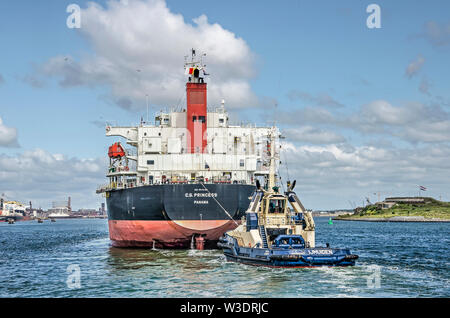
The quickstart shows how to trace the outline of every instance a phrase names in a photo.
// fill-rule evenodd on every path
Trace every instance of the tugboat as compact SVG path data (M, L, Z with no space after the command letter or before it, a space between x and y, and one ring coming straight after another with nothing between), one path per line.
M305 267L328 266L353 266L359 255L351 254L349 249L330 248L328 242L326 247L315 247L315 224L311 212L306 210L294 191L296 181L288 185L287 191L283 194L275 184L275 161L274 140L275 129L270 136L270 166L269 173L266 177L266 189L262 188L258 180L256 182L256 189L241 224L236 229L227 232L220 238L218 246L222 248L227 260L252 265L259 265L273 267Z

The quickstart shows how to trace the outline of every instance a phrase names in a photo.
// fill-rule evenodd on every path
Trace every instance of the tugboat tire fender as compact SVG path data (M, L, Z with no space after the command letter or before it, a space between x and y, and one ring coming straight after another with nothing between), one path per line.
M223 248L227 248L232 249L233 247L233 245L228 243L226 243L218 242L217 245L218 247Z
M302 256L300 255L270 255L269 257L270 259L279 260L297 260L302 259Z

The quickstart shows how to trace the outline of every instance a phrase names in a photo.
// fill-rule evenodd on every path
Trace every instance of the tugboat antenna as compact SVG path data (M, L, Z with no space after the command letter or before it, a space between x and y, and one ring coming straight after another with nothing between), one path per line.
M269 182L268 187L269 191L271 191L275 185L275 128L274 126L271 130L270 137L270 159L269 178Z

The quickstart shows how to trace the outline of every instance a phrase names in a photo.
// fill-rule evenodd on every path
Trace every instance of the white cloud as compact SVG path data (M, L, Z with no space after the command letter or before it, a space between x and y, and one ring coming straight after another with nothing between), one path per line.
M92 46L95 53L78 61L70 56L55 56L42 65L40 70L41 74L60 78L60 85L68 87L80 85L94 86L103 84L109 86L114 99L123 108L134 109L141 107L146 94L149 94L151 104L170 106L176 106L184 95L186 78L183 67L184 56L189 53L191 48L195 48L198 54L207 53L205 60L208 72L212 75L206 79L209 85L208 100L210 105L218 105L223 97L230 108L256 106L257 99L251 89L249 81L255 74L254 63L255 57L245 41L216 23L210 23L205 15L201 15L190 23L186 22L181 14L172 13L163 0L131 0L126 2L108 1L106 8L94 3L89 3L88 8L81 10L82 26L79 30Z
M19 146L17 138L17 129L12 127L8 127L2 123L4 122L0 116L0 146L7 147L19 147Z
M450 174L450 163L448 159L450 155L450 146L429 146L417 148L401 148L389 147L385 148L365 145L356 147L347 144L315 146L296 146L291 143L283 144L284 152L281 157L283 162L287 161L291 180L295 179L298 181L296 190L304 202L307 208L320 209L350 208L349 201L355 201L359 206L366 196L373 195L374 192L383 191L383 196L396 195L415 195L417 191L417 185L427 185L430 191L426 194L433 196L445 195ZM287 180L285 168L279 167L284 180ZM378 199L372 196L371 201Z
M285 130L285 134L288 139L294 141L306 142L316 144L327 144L344 142L345 138L342 136L333 132L324 130L310 126L303 126L298 128L290 128Z
M413 61L409 63L405 71L406 76L410 78L411 78L418 73L418 72L422 67L425 62L425 58L422 56L420 55Z
M383 130L385 126L401 126L415 119L415 113L411 109L393 106L389 102L382 100L377 100L362 106L359 112L351 116L351 122L363 131L378 131Z
M420 83L419 87L419 91L429 96L431 96L431 94L429 90L431 85L426 77L423 77Z
M406 126L403 134L405 138L414 141L431 142L429 143L440 142L450 142L450 119L434 122L419 122L412 126Z
M282 111L278 112L279 119L286 124L292 124L299 125L305 123L328 124L338 124L341 120L338 116L326 109L319 107L308 107L310 106L299 109L287 111Z
M32 74L27 74L29 75L24 76L21 80L26 83L35 88L43 88L45 85L44 81L36 75Z
M34 207L50 208L53 201L61 201L71 196L74 208L97 208L104 199L99 195L95 193L96 187L107 182L105 176L107 163L105 158L90 159L68 158L60 154L53 154L41 149L35 149L21 154L13 155L0 154L0 193L4 193L11 199L22 201L24 203L32 202Z
M291 90L288 94L288 98L292 101L298 100L299 99L303 100L307 102L310 102L318 106L322 106L325 107L329 106L334 107L343 107L344 105L335 100L333 97L326 93L320 93L315 96L315 95L310 94L310 93L299 90Z
M439 105L432 105L428 106L421 103L408 103L403 106L394 106L386 101L380 100L375 101L363 106L360 111L352 116L349 122L353 128L363 132L376 133L383 133L392 135L413 143L422 142L450 142L450 113L441 108Z
M423 36L434 46L438 47L440 46L444 46L450 44L450 23L445 24L441 25L434 21L428 21L424 26L424 32Z
M355 111L349 114L332 112L328 110L318 107L306 107L295 111L285 112L279 112L278 116L284 124L298 126L303 125L308 126L312 124L320 126L326 126L329 132L331 126L335 129L334 134L339 137L337 130L343 129L356 131L364 136L369 136L374 137L378 135L385 135L398 138L413 143L450 142L450 112L438 104L432 104L428 105L416 102L411 102L398 106L394 105L387 101L383 100L376 100L364 105ZM305 136L305 141L311 134L304 130ZM317 130L318 138L323 131ZM297 136L297 140L300 140L301 136Z

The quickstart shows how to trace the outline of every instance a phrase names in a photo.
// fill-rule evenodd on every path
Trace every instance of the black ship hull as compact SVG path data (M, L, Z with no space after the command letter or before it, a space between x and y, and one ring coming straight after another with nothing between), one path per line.
M110 238L114 246L123 247L189 248L200 239L204 248L216 248L217 241L227 231L234 229L239 223L249 204L249 198L255 189L254 185L238 184L159 184L111 191L107 192L107 203Z

